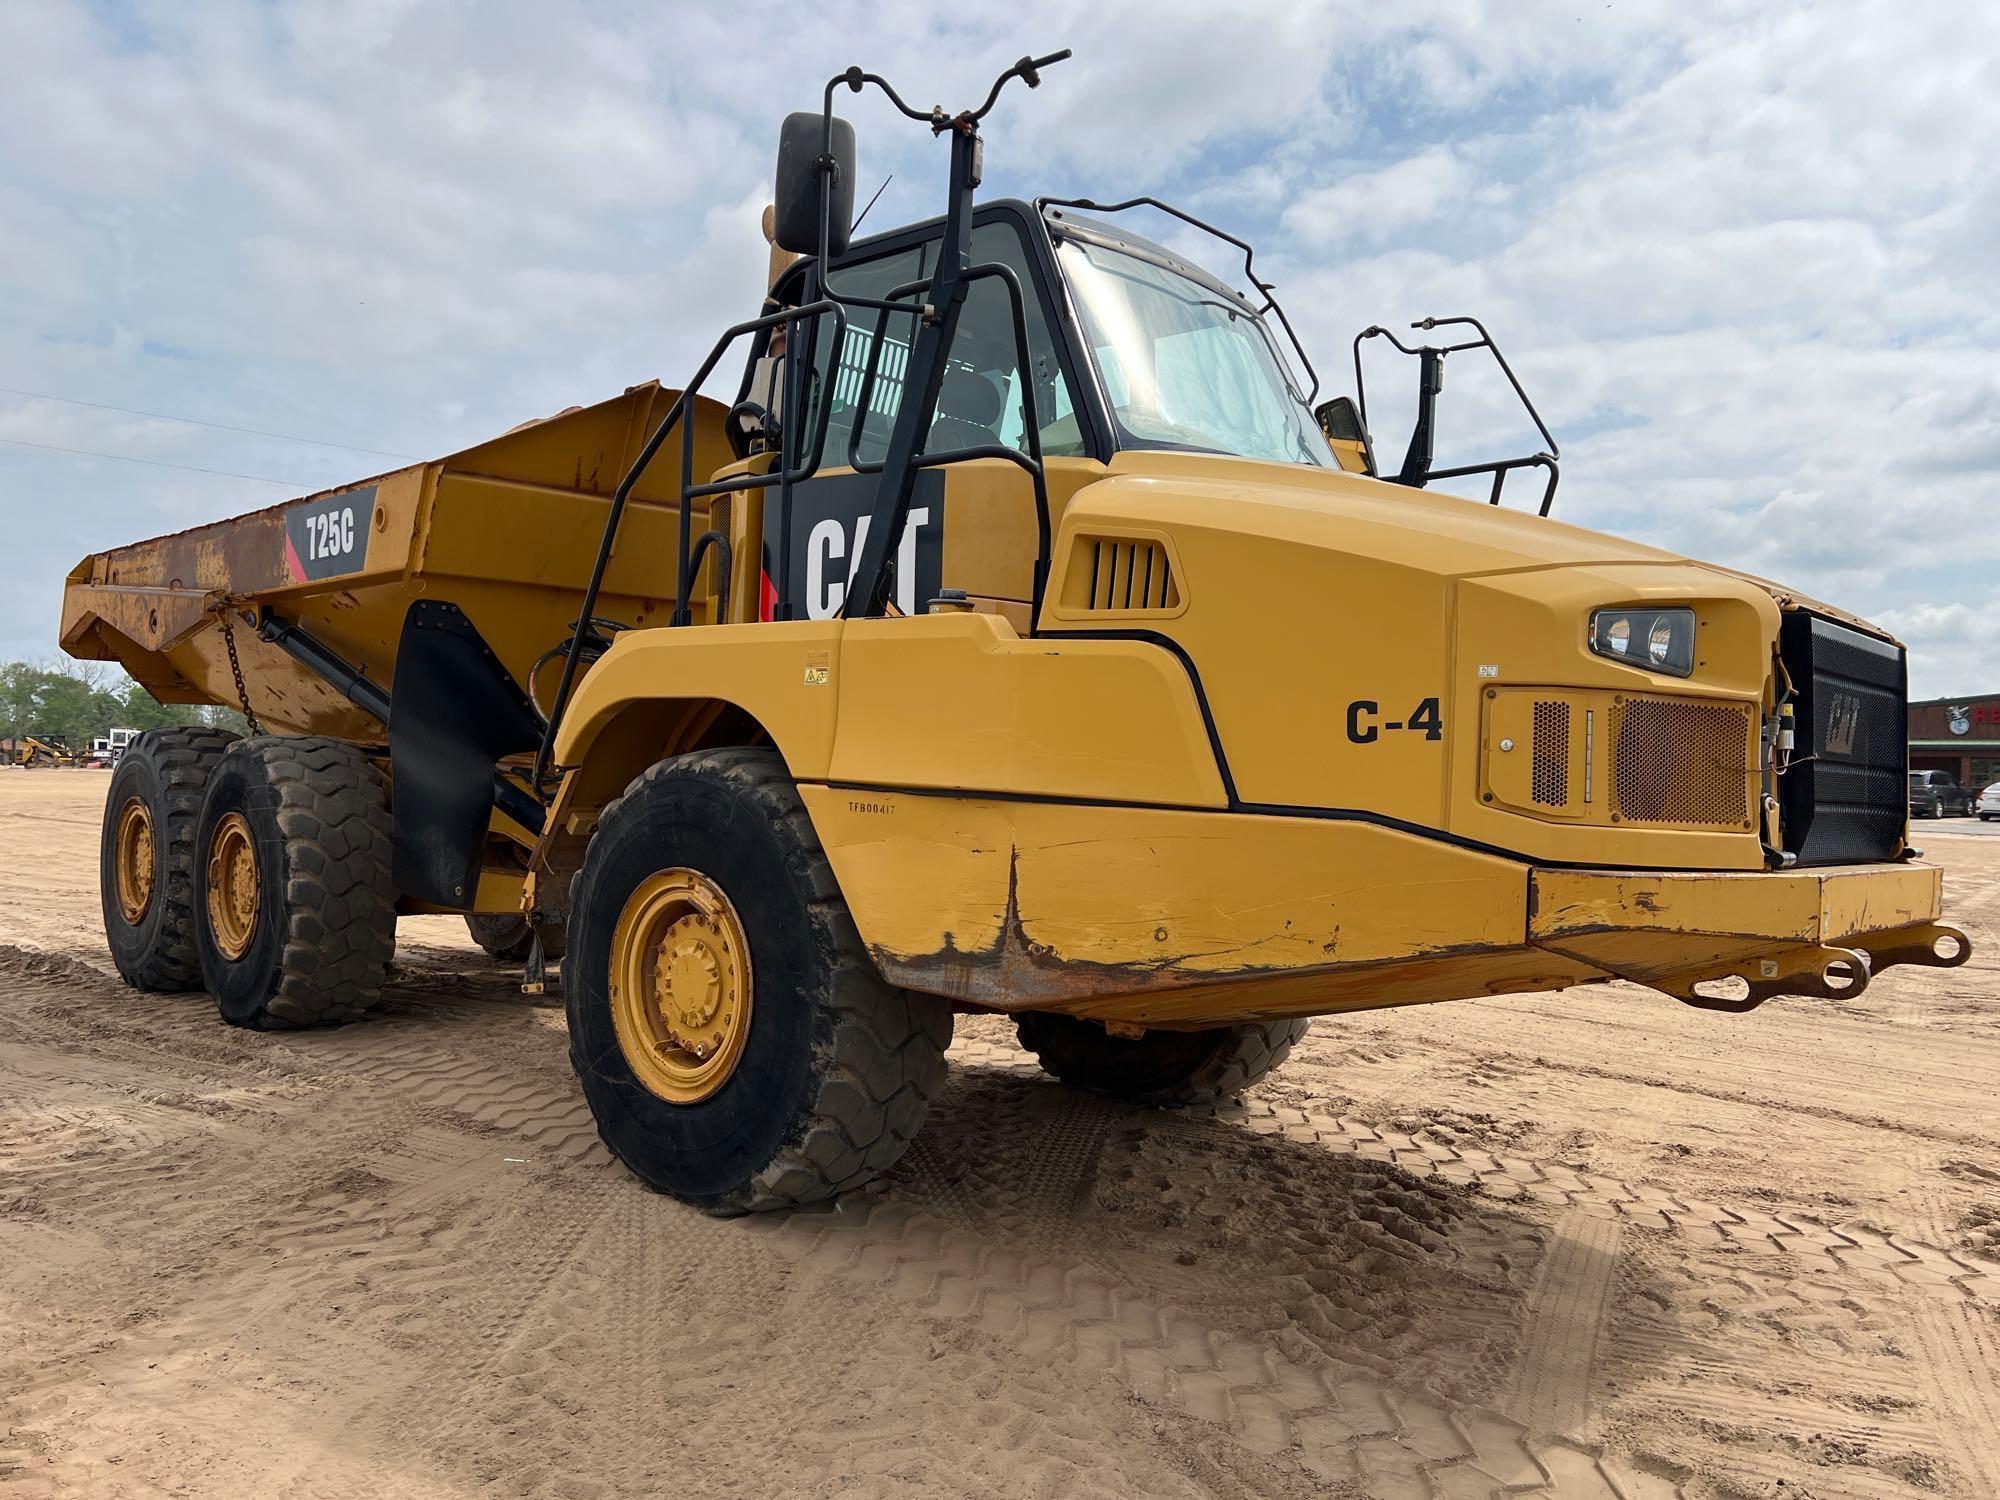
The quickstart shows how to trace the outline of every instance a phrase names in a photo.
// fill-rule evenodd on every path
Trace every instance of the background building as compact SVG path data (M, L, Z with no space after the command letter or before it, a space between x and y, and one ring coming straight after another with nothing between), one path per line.
M1916 701L1908 705L1909 767L1913 770L1942 770L1952 773L1961 784L1976 790L2000 779L2000 694Z

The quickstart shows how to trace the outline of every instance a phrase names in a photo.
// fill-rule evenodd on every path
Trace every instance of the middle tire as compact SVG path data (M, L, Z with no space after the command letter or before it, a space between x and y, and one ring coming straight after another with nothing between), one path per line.
M535 936L535 927L526 916L516 913L468 913L465 919L470 937L489 957L504 963L516 964L525 962L531 953ZM545 958L560 959L564 954L564 933L561 925L545 925L542 931Z
M564 982L573 1064L606 1146L648 1186L721 1214L794 1207L858 1186L899 1159L916 1133L943 1078L952 1016L947 1002L887 985L869 959L783 760L767 749L719 749L685 755L653 765L605 810L573 886Z
M1020 1045L1034 1053L1043 1068L1062 1083L1119 1099L1165 1107L1208 1104L1240 1093L1278 1068L1310 1027L1309 1019L1232 1026L1200 1031L1149 1030L1136 1039L1112 1036L1100 1023L1052 1013L1026 1012L1016 1016Z
M379 1000L394 949L396 892L391 865L393 830L383 780L372 761L351 743L318 737L266 736L238 741L222 758L209 782L196 833L194 914L202 980L227 1022L256 1029L292 1029L351 1021Z

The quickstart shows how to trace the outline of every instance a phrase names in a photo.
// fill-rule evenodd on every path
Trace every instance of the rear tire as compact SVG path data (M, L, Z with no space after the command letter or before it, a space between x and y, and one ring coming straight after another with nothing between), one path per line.
M764 749L719 749L681 756L653 765L605 810L573 887L564 976L572 1062L606 1146L648 1186L717 1214L782 1209L825 1199L868 1181L903 1155L943 1081L952 1017L947 1002L887 985L866 952L783 760ZM662 891L695 891L700 905L649 907ZM717 1038L706 1058L694 1046Z
M1233 1026L1193 1032L1149 1030L1136 1039L1113 1036L1098 1022L1042 1012L1025 1012L1016 1018L1020 1045L1034 1053L1043 1069L1064 1084L1131 1102L1167 1107L1211 1104L1240 1093L1278 1068L1310 1027L1310 1019Z
M240 741L227 752L211 778L198 826L194 913L203 982L226 1022L255 1029L294 1029L353 1020L379 1001L394 947L396 892L391 872L392 826L382 774L358 748L344 741L314 737L267 736Z
M100 852L100 893L107 944L118 972L128 985L146 991L183 992L200 988L201 973L195 937L194 904L196 829L208 781L237 735L221 729L190 727L146 731L129 743L108 787Z

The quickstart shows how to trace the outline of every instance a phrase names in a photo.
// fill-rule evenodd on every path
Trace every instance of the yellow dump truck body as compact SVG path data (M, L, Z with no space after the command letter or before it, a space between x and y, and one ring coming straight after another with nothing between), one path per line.
M1903 648L1880 631L1740 574L1545 518L1559 472L1554 439L1514 381L1546 451L1454 469L1430 461L1444 358L1498 348L1473 318L1424 319L1452 342L1398 350L1420 357L1419 413L1397 482L1379 479L1361 387L1313 408L1262 314L1277 303L1234 238L1262 305L1166 248L1047 200L977 204L979 120L1010 76L1032 83L1060 54L1009 69L981 109L931 121L952 149L946 216L847 246L853 131L831 113L835 87L883 83L857 68L827 84L825 111L784 122L770 233L790 253L761 314L730 327L688 384L698 392L735 341L751 340L735 403L672 401L655 386L342 491L86 560L69 580L62 641L73 654L117 658L161 698L235 703L284 735L220 747L210 729L138 749L106 864L137 877L170 841L195 846L195 904L106 897L107 937L127 979L187 977L167 919L190 925L204 985L238 1025L311 1025L351 1017L380 996L397 914L415 905L523 915L530 986L559 941L572 1061L607 1145L651 1184L722 1212L796 1205L852 1188L897 1159L941 1082L953 1008L1016 1014L1021 1042L1063 1082L1150 1103L1207 1103L1269 1074L1316 1014L1629 979L1693 1004L1744 1011L1775 995L1857 996L1884 966L1965 962L1966 937L1941 923L1940 877L1906 845ZM1500 509L1507 474L1543 470L1541 516ZM197 826L156 782L206 776ZM1489 506L1426 486L1489 473Z
M1377 325L1356 338L1354 394L1327 399L1249 245L1158 199L979 201L983 120L1013 77L1033 88L1063 51L1005 69L979 108L923 115L858 66L781 126L764 309L724 330L678 399L653 386L364 483L84 560L68 580L61 642L74 655L118 660L161 699L235 704L275 735L192 727L142 736L114 774L104 838L106 946L124 978L147 989L202 984L231 1023L269 1029L353 1020L382 998L401 912L517 913L484 947L519 951L534 990L560 950L570 1058L606 1146L652 1186L721 1213L793 1207L855 1189L900 1157L942 1084L953 1009L1014 1014L1019 1041L1060 1082L1137 1102L1202 1105L1244 1090L1278 1067L1316 1014L1628 979L1698 1006L1744 1011L1776 995L1857 996L1888 965L1965 963L1967 938L1941 923L1940 877L1907 846L1904 649L1879 630L1744 575L1548 519L1561 463L1554 437L1476 318L1423 318L1417 348ZM837 87L878 89L950 147L945 213L853 244L854 129L832 109ZM1445 359L1492 357L1546 445L1540 452L1441 469L1433 458ZM1370 438L1360 348L1377 335L1419 362L1417 420L1391 483ZM1147 209L1239 251L1251 296L1170 248L1091 216ZM1508 476L1542 474L1539 515L1501 509ZM696 399L744 340L734 401ZM1488 506L1429 486L1487 475Z
M691 530L717 525L735 540L726 615L713 561L703 566L686 628L665 628L673 604L679 456L670 446L649 470L621 527L598 612L632 627L583 678L552 749L561 786L544 836L494 817L521 853L489 870L466 907L556 913L599 813L659 758L713 742L720 717L784 754L871 957L890 981L978 1008L1050 1010L1140 1025L1186 1027L1630 978L1687 999L1725 976L1757 993L1849 990L1886 962L1935 961L1940 882L1920 861L1771 870L1773 769L1764 742L1780 686L1776 640L1792 599L1756 581L1593 532L1342 473L1175 452L1050 461L1057 528L1039 633L1028 631L1032 511L1017 469L976 461L942 471L943 581L970 594L973 609L875 619L759 620L759 494L700 500ZM227 647L234 636L250 710L271 727L379 744L383 725L230 614L256 604L305 626L380 684L394 684L399 633L414 601L448 601L463 609L514 682L571 629L614 488L671 397L648 386L352 487L86 559L66 590L62 642L73 654L116 658L162 700L239 703ZM1700 612L1704 660L1688 681L1668 681L1588 652L1577 632L1590 604L1609 598L1686 603ZM720 407L701 405L695 425L697 477L730 472Z
M459 604L519 681L539 654L568 634L601 537L611 493L676 394L649 382L610 400L536 422L464 451L198 528L92 555L71 571L65 591L60 644L73 657L115 660L162 702L221 704L242 709L223 624L231 606L269 606L312 632L383 685L391 683L406 609L415 598L447 598ZM678 436L634 492L597 612L633 626L662 621L672 607L680 464ZM237 622L232 630L251 714L273 729L379 742L384 728L332 687ZM696 461L704 478L731 458L721 433L723 407L702 400L693 423Z
M1764 870L1754 832L1738 868L1629 870L1566 866L1334 808L1246 808L1223 784L1187 673L1160 648L1135 640L1021 638L1003 617L973 614L646 632L626 637L585 682L556 754L572 770L556 811L569 826L586 829L673 725L658 709L661 683L697 702L722 695L758 719L785 755L865 944L891 982L983 1009L1053 1011L1145 1026L1188 1027L1534 990L1621 976L1696 1002L1711 982L1736 977L1743 995L1845 992L1891 962L1934 962L1942 895L1938 869L1921 861ZM559 837L544 847L543 891L561 888L571 861ZM1954 935L1946 959L1970 953Z

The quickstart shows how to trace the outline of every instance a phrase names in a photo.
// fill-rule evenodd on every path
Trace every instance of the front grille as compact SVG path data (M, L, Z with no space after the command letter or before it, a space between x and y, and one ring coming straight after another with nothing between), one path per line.
M1778 782L1786 848L1806 864L1890 859L1900 851L1907 812L1906 662L1902 648L1819 616L1795 610L1783 618L1779 649L1797 694L1795 744L1790 770Z
M1566 701L1544 699L1536 702L1533 709L1531 745L1532 755L1531 794L1537 804L1549 807L1565 807L1569 800L1569 778L1571 707Z
M1613 703L1609 727L1612 744L1612 813L1621 821L1703 827L1746 827L1750 825L1750 788L1755 775L1750 712L1744 705L1677 699L1626 698Z

